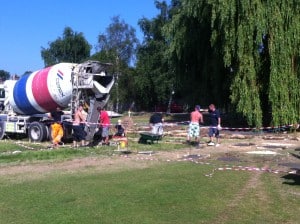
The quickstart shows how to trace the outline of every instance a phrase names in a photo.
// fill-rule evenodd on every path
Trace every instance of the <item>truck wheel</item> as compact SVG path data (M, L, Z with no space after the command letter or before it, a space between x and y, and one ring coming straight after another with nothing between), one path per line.
M2 140L5 134L5 122L4 121L0 121L0 140Z
M47 137L47 133L46 126L42 123L36 122L34 122L29 126L28 135L31 141L41 142Z
M46 130L45 135L43 140L47 141L50 140L51 140L51 128L50 127L45 125L45 132Z

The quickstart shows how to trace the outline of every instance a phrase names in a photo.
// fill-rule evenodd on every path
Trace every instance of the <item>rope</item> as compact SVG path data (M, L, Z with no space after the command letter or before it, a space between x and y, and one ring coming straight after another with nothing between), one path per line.
M232 165L234 166L226 165L222 167L219 167L215 168L210 172L212 173L204 174L204 176L208 177L212 177L216 171L244 171L263 172L277 174L283 173L286 174L294 174L297 172L295 171L287 171L276 169L268 168L264 168L249 166L240 166ZM181 162L187 162L187 161L200 165L213 165L212 163L199 161L192 158L183 158L175 160L167 159L166 158L165 162L170 162L174 161ZM131 157L128 155L122 156L127 159L131 158L136 160L137 161L143 160L154 161L159 161L159 159L155 158L153 158L151 154L147 157ZM207 156L205 157L201 157L203 158L207 158Z
M18 146L22 147L26 149L33 150L43 150L41 149L36 149L33 147L28 146L23 143L25 142L16 141L10 138L9 135L6 134L7 139L11 140L12 143Z
M295 173L295 171L286 171L275 169L268 168L250 167L236 166L234 166L230 167L221 167L213 169L211 173L207 174L204 175L211 178L215 172L218 171L251 171L264 172L277 174L282 173Z
M289 128L293 128L298 129L300 126L300 124L288 124L290 125L274 126L269 126L258 128L242 127L238 128L228 127L222 127L222 130L239 131L249 131L266 130L282 129ZM190 121L183 121L181 122L177 122L178 125L189 125ZM217 128L217 126L200 126L200 128L204 129L211 128Z
M236 131L250 131L265 130L269 130L291 128L293 127L297 129L299 128L300 124L298 124L295 126L294 124L290 124L290 125L277 126L273 126L257 128L241 127L242 128L224 127L220 128L223 130ZM171 126L170 127L182 125L189 125L189 121L185 121L181 122L164 122L163 125L165 127ZM96 125L103 126L101 125L108 126L114 126L117 124L105 124L98 122L80 122L80 124L92 125ZM215 128L219 128L216 126L200 126L201 129ZM133 125L137 126L146 126L150 124L148 123L140 123L136 124ZM72 123L75 120L67 119L69 120L64 120Z

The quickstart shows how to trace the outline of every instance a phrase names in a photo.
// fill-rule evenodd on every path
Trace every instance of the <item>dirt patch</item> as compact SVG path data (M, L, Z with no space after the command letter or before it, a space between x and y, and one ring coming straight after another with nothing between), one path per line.
M55 172L70 173L91 171L100 172L112 172L129 169L140 169L151 166L158 163L172 161L176 161L188 155L197 155L199 154L208 157L215 155L219 155L214 158L227 158L229 154L234 154L234 158L238 158L240 157L235 157L237 154L245 156L248 151L262 150L258 147L262 147L271 141L272 144L267 144L268 146L268 150L273 150L284 155L284 161L278 161L280 162L297 162L300 160L293 156L289 156L288 150L296 150L300 148L300 142L298 137L291 137L287 134L276 138L269 138L264 135L262 136L253 136L250 138L242 138L236 139L232 138L233 134L227 132L222 136L220 147L211 146L207 146L206 142L208 139L203 138L200 145L200 150L193 146L187 145L183 150L169 151L159 151L152 154L140 154L137 152L133 152L129 154L116 153L111 156L91 157L81 158L60 162L43 162L31 164L26 163L17 165L4 165L0 166L0 177L24 175L29 176L32 178L38 178ZM289 146L287 147L276 147L276 144L280 145L284 144ZM272 160L272 157L268 157L267 162ZM278 156L273 158L278 160ZM225 160L226 162L230 162L230 160ZM269 145L274 146L272 149Z
M112 172L129 169L139 169L147 167L151 165L154 161L155 160L135 160L131 157L125 156L113 156L109 157L92 157L78 158L71 160L60 162L43 162L31 164L10 165L0 166L0 176L12 176L16 177L25 175L33 179L48 175L55 172L65 173L88 172Z

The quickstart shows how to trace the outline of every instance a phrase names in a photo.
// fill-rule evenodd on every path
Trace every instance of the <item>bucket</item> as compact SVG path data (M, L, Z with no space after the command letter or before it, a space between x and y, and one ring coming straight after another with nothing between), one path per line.
M125 148L127 145L127 141L123 140L125 141L120 141L120 144L121 148Z

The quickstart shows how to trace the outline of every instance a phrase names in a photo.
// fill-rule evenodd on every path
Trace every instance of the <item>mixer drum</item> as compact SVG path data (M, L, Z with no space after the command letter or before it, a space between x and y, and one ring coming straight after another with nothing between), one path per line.
M53 66L49 67L43 69L21 77L14 85L12 90L9 90L14 93L9 95L9 102L15 112L28 115L49 112L55 110L58 106L62 108L67 107L70 101L72 92L72 84L71 79L72 69L77 64L67 63L61 63Z

